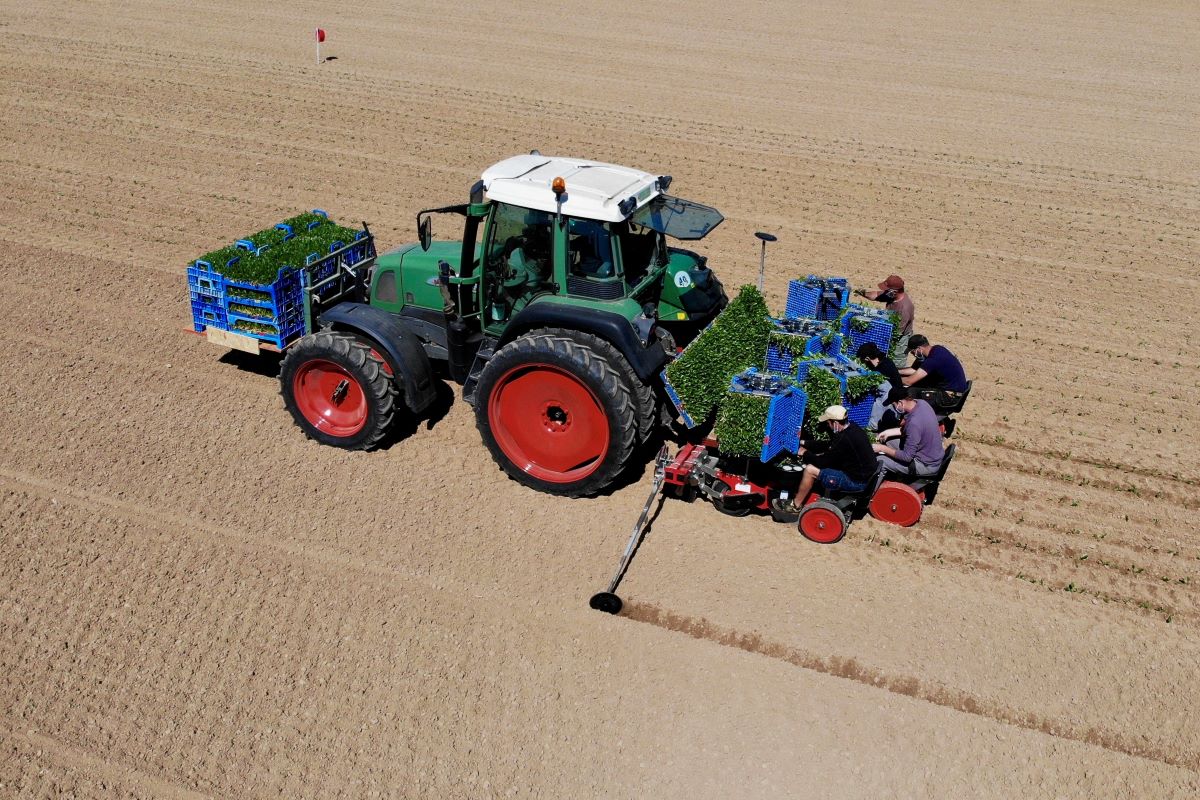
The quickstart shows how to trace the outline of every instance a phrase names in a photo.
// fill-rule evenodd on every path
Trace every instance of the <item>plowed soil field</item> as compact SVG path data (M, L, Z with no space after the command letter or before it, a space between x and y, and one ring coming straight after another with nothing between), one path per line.
M92 2L0 3L0 704L0 797L1193 797L1200 793L1200 473L1194 450L1200 423L1200 11L1189 2L922 2L440 3ZM415 211L460 201L485 166L529 149L623 163L674 176L676 192L720 208L728 219L700 248L730 288L755 280L758 229L780 236L768 255L767 301L780 309L788 279L815 271L869 287L891 272L908 280L921 331L959 354L975 384L955 437L961 449L934 505L908 530L864 519L837 546L819 547L763 517L729 518L700 503L666 502L622 589L628 611L610 618L585 604L607 582L651 483L649 473L596 500L558 500L507 481L481 446L471 409L446 389L437 413L385 450L353 454L308 442L283 410L273 363L224 351L191 334L184 271L188 260L243 233L315 206L346 222L369 221L383 248L415 239ZM318 24L331 34L318 67L312 38Z

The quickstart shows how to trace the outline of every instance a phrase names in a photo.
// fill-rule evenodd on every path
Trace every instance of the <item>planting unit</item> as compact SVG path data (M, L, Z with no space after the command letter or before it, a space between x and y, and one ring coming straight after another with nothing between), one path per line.
M835 357L810 359L799 362L797 370L797 382L810 387L810 371L819 371L836 379L838 383L838 393L836 399L812 388L808 390L815 400L819 394L822 402L839 403L847 408L849 420L860 426L864 426L868 423L878 388L884 379L882 375L867 369L853 359L840 355Z
M811 356L833 356L842 352L843 336L832 330L832 322L801 318L771 318L772 329L769 333L766 356L766 366L768 370L785 375L794 376L799 360Z
M713 432L724 454L732 455L755 456L766 464L782 452L797 453L800 446L800 428L803 421L807 398L803 390L787 379L752 368L732 378Z
M846 279L838 277L820 277L810 274L806 279L789 281L785 313L786 318L799 318L806 317L821 320L836 320L849 301L850 289Z

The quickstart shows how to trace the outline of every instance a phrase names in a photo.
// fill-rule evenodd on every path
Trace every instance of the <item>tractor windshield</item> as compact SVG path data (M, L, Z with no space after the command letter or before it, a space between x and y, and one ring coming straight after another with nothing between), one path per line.
M630 215L629 222L654 230L680 240L698 240L703 238L724 220L723 216L715 209L701 204L667 195L660 195Z

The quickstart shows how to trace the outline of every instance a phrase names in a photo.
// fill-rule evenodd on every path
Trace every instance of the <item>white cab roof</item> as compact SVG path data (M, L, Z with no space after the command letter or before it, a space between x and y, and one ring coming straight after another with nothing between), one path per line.
M657 176L639 170L601 162L533 154L511 157L496 164L481 173L488 199L532 209L554 212L558 208L551 184L555 177L562 177L566 183L562 213L575 217L616 222L626 218L618 208L618 204L632 196L640 207L660 193L656 185Z

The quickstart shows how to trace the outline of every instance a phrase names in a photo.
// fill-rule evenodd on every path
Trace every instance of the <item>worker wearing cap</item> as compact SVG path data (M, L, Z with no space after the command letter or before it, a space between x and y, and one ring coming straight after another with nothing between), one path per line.
M900 320L900 335L890 356L897 366L903 366L907 363L908 341L913 331L915 315L915 308L912 300L906 292L904 279L897 275L893 274L878 284L879 290L856 290L855 293L868 299L884 302L887 310L897 313Z
M878 388L878 393L876 397L866 429L870 431L877 430L881 420L889 408L884 400L891 389L902 385L902 378L895 363L881 351L874 342L868 341L862 344L856 352L855 357L869 369L882 375L885 380Z
M888 471L913 476L929 476L937 473L944 457L944 445L936 413L929 403L913 396L913 390L898 386L890 391L887 402L901 419L900 428L880 432L877 442L871 446L878 455L878 463Z
M847 409L839 404L827 408L818 418L818 424L826 426L831 435L830 447L823 453L812 458L810 463L805 466L799 487L793 501L795 507L802 505L818 480L825 494L836 491L843 492L860 492L864 490L877 469L876 457L867 434L856 424L847 419ZM802 447L798 454L803 455L805 451Z
M967 390L968 382L962 365L958 358L944 346L931 344L926 336L917 333L910 338L907 348L919 358L912 367L904 367L899 370L903 385L912 388L915 396L925 399L936 409L954 408Z

